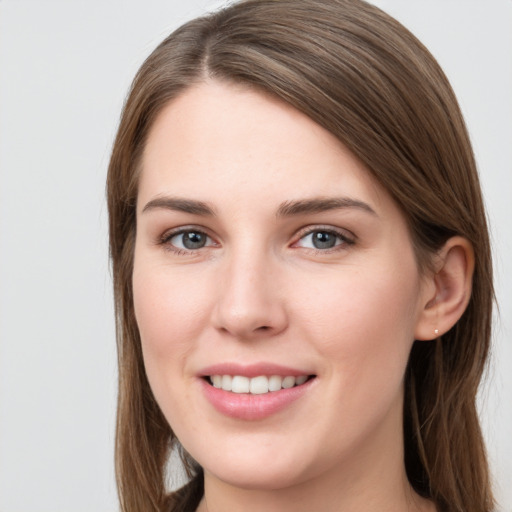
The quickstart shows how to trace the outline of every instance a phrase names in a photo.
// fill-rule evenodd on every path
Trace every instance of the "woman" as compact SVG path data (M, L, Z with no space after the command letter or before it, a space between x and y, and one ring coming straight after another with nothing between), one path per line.
M234 510L387 510L490 511L493 507L486 457L474 400L489 348L493 288L488 234L475 163L462 117L447 79L431 55L405 28L376 8L358 0L249 0L186 24L168 37L147 59L135 79L123 113L110 164L108 182L111 250L118 322L120 378L116 456L119 491L123 510L221 511ZM180 450L190 483L173 494L165 488L165 469L171 449Z

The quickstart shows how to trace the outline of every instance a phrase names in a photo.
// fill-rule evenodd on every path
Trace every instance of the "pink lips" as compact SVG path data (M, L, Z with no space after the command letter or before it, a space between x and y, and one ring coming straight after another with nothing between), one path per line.
M233 363L214 365L203 369L199 375L203 393L216 410L222 414L233 418L245 420L260 420L268 417L284 409L301 397L309 390L315 379L311 379L300 385L287 389L256 395L245 393L234 393L213 387L204 377L215 375L239 375L251 378L262 375L299 376L308 374L303 371L268 363L245 366Z

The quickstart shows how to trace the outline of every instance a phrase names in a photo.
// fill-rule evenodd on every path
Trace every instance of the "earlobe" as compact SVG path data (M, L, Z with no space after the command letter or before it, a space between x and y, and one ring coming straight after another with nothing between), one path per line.
M462 315L468 305L471 294L474 265L474 251L469 241L462 237L457 236L449 239L436 256L435 273L427 279L429 281L425 289L428 295L424 300L424 306L419 317L415 332L415 340L431 340L440 336L452 328Z

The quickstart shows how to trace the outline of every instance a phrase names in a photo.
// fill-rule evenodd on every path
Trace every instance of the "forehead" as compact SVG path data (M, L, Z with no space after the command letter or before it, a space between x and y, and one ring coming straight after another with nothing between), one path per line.
M259 197L280 202L284 199L349 193L371 201L376 205L390 198L365 167L337 138L305 115L280 100L250 89L218 82L207 82L191 87L164 107L150 130L142 161L142 171L139 187L139 204L161 195L184 196L206 201L218 199L243 202L249 198Z

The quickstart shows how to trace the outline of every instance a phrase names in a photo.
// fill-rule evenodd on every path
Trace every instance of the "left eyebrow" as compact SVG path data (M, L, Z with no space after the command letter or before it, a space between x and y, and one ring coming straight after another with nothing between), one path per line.
M148 202L142 209L142 213L156 209L164 209L183 212L201 216L216 216L213 207L204 202L190 199L175 197L158 197Z
M320 213L331 210L353 208L364 211L378 217L377 213L371 206L364 202L359 200L347 197L343 197L325 198L321 197L319 198L305 199L299 200L287 201L281 204L278 209L276 215L278 217L285 217L306 214Z

